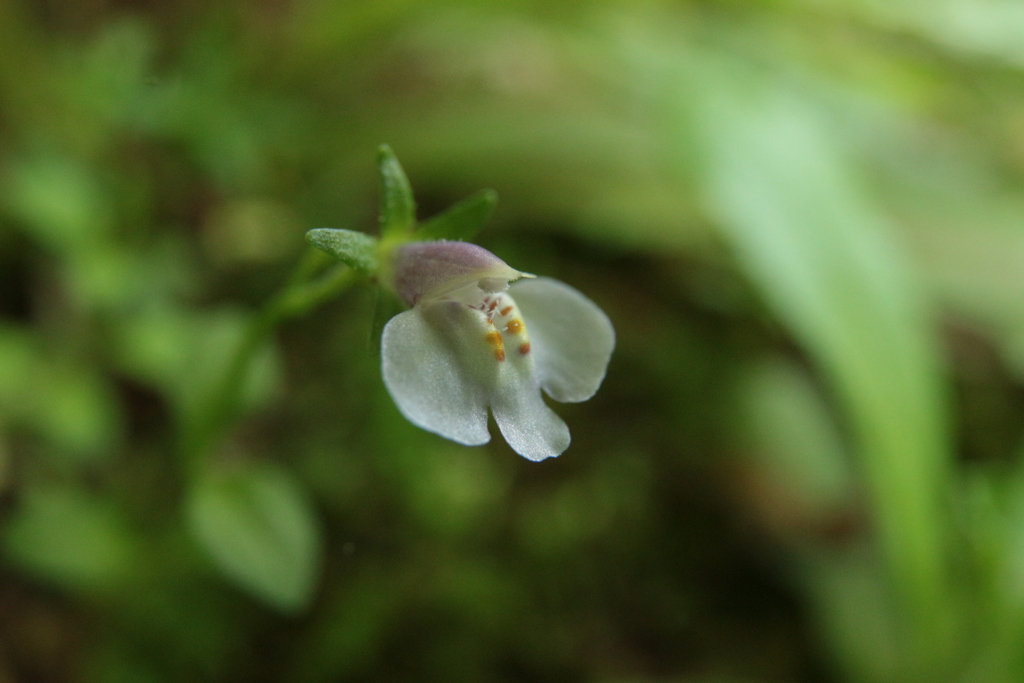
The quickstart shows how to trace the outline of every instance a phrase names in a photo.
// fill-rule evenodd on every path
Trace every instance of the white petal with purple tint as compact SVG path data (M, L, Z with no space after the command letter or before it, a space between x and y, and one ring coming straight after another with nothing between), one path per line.
M548 278L518 281L508 288L508 282L524 276L487 251L470 243L442 242L404 244L393 251L391 280L400 296L414 308L393 318L385 327L381 344L384 382L402 414L417 426L463 444L478 445L489 442L487 418L489 408L509 446L526 458L537 461L563 453L571 441L567 425L544 403L541 388L557 401L576 402L590 398L601 384L616 340L609 318L592 302L570 286Z
M547 278L514 282L509 291L519 306L533 345L540 384L551 397L560 402L580 402L591 398L602 383L615 343L615 334L610 320L598 306L575 289L559 281Z

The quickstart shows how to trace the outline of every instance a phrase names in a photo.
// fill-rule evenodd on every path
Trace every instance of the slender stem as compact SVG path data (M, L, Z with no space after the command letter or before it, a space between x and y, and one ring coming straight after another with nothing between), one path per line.
M181 442L181 452L193 469L200 466L205 455L216 442L220 435L238 416L241 395L255 356L275 327L286 319L301 316L327 300L339 294L357 281L359 276L356 272L340 264L317 280L307 281L324 265L320 253L312 251L300 264L286 287L271 299L251 321L235 349L223 375L215 385L206 403L190 424L186 424Z

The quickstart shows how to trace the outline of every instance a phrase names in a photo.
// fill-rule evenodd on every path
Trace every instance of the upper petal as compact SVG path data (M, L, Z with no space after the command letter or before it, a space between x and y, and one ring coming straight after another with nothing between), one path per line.
M529 371L531 366L518 367L510 365L502 368L499 385L491 397L491 406L496 423L508 444L519 454L531 460L538 461L561 454L570 445L570 434L565 422L545 404L535 379Z
M538 278L514 283L509 292L518 304L531 340L537 375L541 385L552 398L564 402L578 402L591 398L603 380L615 343L615 333L610 320L598 306L572 287L551 278Z
M470 284L477 283L485 291L497 291L505 288L508 282L524 276L489 251L471 243L441 240L434 242L412 242L396 247L392 253L391 262L393 284L400 297L409 305L414 305L423 300L436 299Z
M393 317L384 328L381 345L383 379L393 399L404 416L419 427L466 445L482 445L490 440L487 424L487 397L482 385L465 369L465 359L451 342L450 331L442 325L432 324L431 316L444 315L444 310L415 308Z

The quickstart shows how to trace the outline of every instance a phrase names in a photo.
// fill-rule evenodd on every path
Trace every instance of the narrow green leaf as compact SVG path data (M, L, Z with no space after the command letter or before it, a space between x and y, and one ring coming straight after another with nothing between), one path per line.
M347 265L366 274L372 275L376 272L379 265L377 257L377 240L373 237L360 232L342 229L319 228L311 230L306 233L306 242L337 258Z
M197 482L188 502L187 517L191 533L226 577L256 597L284 612L296 612L305 607L312 596L320 561L320 542L316 519L304 491L287 472L272 466L252 466L230 472L207 473Z
M457 203L442 213L423 223L417 230L417 239L428 240L444 239L455 240L470 240L479 232L490 217L497 202L497 193L487 188Z
M932 322L912 274L891 237L892 226L853 178L838 140L824 116L781 84L736 78L736 68L711 70L700 99L708 162L708 196L749 274L831 381L852 428L867 481L878 540L902 617L909 627L907 667L942 667L955 620L947 555L950 478L950 438L944 423L944 395Z
M391 149L388 145L381 145L378 150L378 167L380 179L380 231L383 236L402 233L411 230L415 222L415 204L411 188L405 172Z

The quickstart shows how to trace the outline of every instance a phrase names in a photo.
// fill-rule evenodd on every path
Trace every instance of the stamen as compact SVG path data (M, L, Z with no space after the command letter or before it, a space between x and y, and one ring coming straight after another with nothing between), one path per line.
M511 319L507 324L507 331L511 334L518 334L523 328L523 324L521 320L517 319Z
M514 307L510 305L504 308L499 311L499 315L503 316L507 316L513 309Z
M495 359L500 362L505 360L505 352L503 342L500 333L496 330L491 330L485 335L485 339L493 348Z
M518 350L521 355L526 355L530 353L531 347L529 342L524 342L519 346Z

